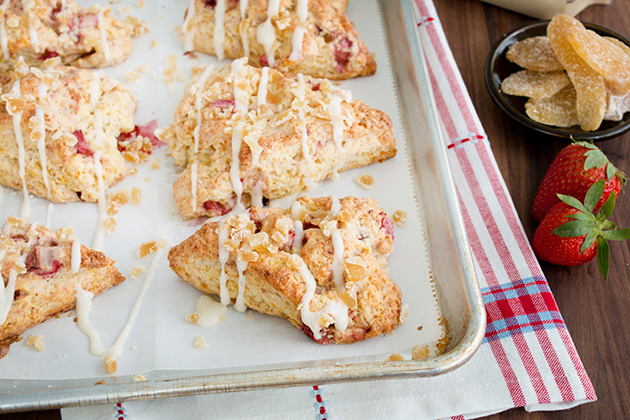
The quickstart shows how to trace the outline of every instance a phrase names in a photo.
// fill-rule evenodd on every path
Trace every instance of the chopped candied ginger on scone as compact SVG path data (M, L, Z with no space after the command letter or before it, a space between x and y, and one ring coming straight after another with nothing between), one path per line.
M283 72L302 73L317 77L338 80L374 74L377 64L344 12L348 0L254 0L237 2L226 0L209 1L205 0L192 0L187 10L180 38L187 51L196 51L217 56L219 59L247 57L249 64L259 67L268 66Z
M37 65L48 59L58 57L62 63L83 68L99 68L116 65L125 60L133 50L131 36L138 36L147 30L146 24L136 19L121 21L111 17L111 8L94 5L88 8L83 8L72 0L4 0L1 8L3 13L0 23L0 30L2 34L1 51L3 60L22 57L31 65Z
M391 120L384 112L371 108L359 100L353 100L349 92L336 87L327 80L298 75L286 75L269 68L258 69L245 64L243 60L237 60L230 65L194 69L192 78L175 110L174 121L171 126L157 131L158 137L167 142L177 164L187 166L174 185L173 193L178 209L185 218L225 215L237 206L263 205L263 199L275 199L296 193L342 171L383 161L396 155L396 146Z
M0 296L0 359L8 352L10 344L21 340L21 335L29 328L43 322L47 319L75 308L75 284L79 284L85 290L97 295L125 280L124 276L113 266L114 262L102 253L83 246L77 240L67 238L61 228L56 234L44 227L35 223L30 223L25 219L9 217L0 232L0 270L4 287Z
M387 258L393 249L393 227L388 217L375 201L369 199L325 197L316 198L300 197L289 209L252 207L249 211L204 224L197 232L180 244L172 248L169 254L170 266L177 275L203 292L220 296L222 305L233 303L236 310L243 312L247 308L286 319L318 343L351 343L384 334L396 328L401 310L401 290L389 277L386 267Z
M86 69L54 65L41 69L28 66L20 59L14 70L0 79L0 184L25 191L24 182L29 193L57 202L97 201L100 181L105 189L122 180L127 172L117 139L123 133L133 131L136 100L128 89L111 77Z

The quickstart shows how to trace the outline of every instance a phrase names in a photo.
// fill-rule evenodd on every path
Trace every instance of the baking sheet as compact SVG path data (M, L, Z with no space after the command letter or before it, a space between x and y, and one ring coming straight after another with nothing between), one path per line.
M375 53L378 66L376 75L342 83L343 87L352 91L354 97L386 112L392 119L398 144L398 156L383 163L342 173L339 181L322 183L311 196L327 195L369 197L378 201L390 215L399 208L410 215L404 227L395 227L395 247L388 264L391 276L402 289L404 302L410 307L409 317L393 334L350 345L322 345L315 343L286 321L256 313L251 318L230 308L224 323L208 329L203 329L184 320L193 311L200 292L176 277L163 258L122 355L118 359L118 376L141 373L148 379L160 377L160 371L202 371L219 372L252 371L282 366L310 366L314 364L381 360L397 350L409 357L413 346L439 341L444 332L435 295L419 204L413 188L414 181L406 148L384 33L376 0L351 1L347 12L370 51ZM142 18L152 25L151 32L134 41L134 52L126 63L104 71L127 85L139 100L136 122L141 125L157 117L159 126L170 125L174 106L180 97L193 65L219 62L215 58L196 53L196 59L183 55L184 50L175 33L182 22L187 0L158 1L159 8L149 4L137 9L133 0L125 0L111 5L117 17L124 17L120 7L130 6L129 14ZM117 266L125 276L137 265L151 266L152 256L137 260L135 251L140 243L166 235L171 246L181 242L198 228L180 218L172 198L172 184L180 171L163 148L158 154L162 164L158 170L152 170L148 163L139 166L138 174L130 176L111 190L140 187L144 198L139 206L124 205L116 217L118 228L103 244L104 252L117 261ZM41 353L22 342L14 344L6 357L0 361L0 377L12 393L24 389L25 380L53 380L102 378L115 379L105 373L103 360L89 354L89 342L73 321L75 314L71 312L29 330L23 335L42 334L45 349ZM104 346L113 343L124 325L142 285L143 276L134 281L130 279L95 299L91 321L100 333ZM73 225L82 244L91 245L98 211L93 203L54 205L50 218L50 228ZM166 57L171 53L178 57L178 65L186 80L167 87L161 77ZM5 188L0 210L0 218L19 213L22 194ZM45 224L48 201L37 198L32 202L31 221ZM138 66L149 63L151 70L136 83L126 84L124 75ZM370 173L377 182L373 190L365 191L353 181L354 176ZM203 336L210 348L200 350L193 346L198 336ZM151 49L152 38L157 41L158 50Z

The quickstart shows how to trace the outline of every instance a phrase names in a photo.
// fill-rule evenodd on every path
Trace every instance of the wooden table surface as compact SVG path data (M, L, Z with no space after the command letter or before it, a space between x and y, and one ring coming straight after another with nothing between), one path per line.
M600 400L565 411L526 413L522 408L487 417L492 420L522 419L533 420L567 420L626 419L630 417L630 325L623 322L630 319L630 242L611 242L611 262L609 279L605 282L598 273L597 263L593 261L581 267L563 267L542 263L542 267L585 367ZM495 156L528 237L532 237L536 226L528 214L538 185L555 156L567 143L527 129L509 119L495 106L485 88L483 73L485 61L491 47L503 34L534 19L474 0L434 0L451 48L490 142ZM578 16L582 21L600 24L630 38L630 0L613 0L611 5L593 5ZM598 143L614 165L630 175L630 132L618 138ZM630 195L621 193L611 219L621 227L630 227ZM48 420L61 418L59 410L13 414L1 416L2 420Z

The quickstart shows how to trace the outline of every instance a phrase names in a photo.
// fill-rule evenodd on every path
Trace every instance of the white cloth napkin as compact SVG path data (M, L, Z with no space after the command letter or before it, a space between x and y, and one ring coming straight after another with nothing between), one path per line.
M393 419L472 419L519 407L532 411L565 409L597 399L594 390L581 362L522 227L487 140L446 41L441 25L431 0L415 0L417 33L425 52L455 181L488 315L488 326L484 343L471 360L458 370L438 377L337 384L224 394L208 395L63 409L63 420L208 418L217 419Z

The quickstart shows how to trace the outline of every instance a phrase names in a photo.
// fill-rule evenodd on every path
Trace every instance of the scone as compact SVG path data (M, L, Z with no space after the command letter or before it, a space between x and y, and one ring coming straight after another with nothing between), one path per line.
M393 248L393 227L387 216L375 201L369 199L324 197L318 198L301 197L287 210L252 207L249 211L204 224L197 232L169 252L170 266L177 275L205 293L219 295L224 306L233 301L236 310L243 311L247 307L263 313L285 318L318 343L350 343L378 336L394 329L398 323L401 307L401 291L389 277L385 264Z
M143 22L132 18L124 22L111 17L111 8L96 5L86 9L80 6L72 0L5 0L0 7L0 46L3 60L22 57L31 65L53 57L59 57L62 63L84 68L99 68L115 65L125 60L132 51L131 37L140 35L147 29Z
M302 73L315 77L339 80L373 74L376 70L376 63L345 14L347 0L243 0L239 1L223 0L191 0L188 8L180 37L187 51L196 51L217 56L219 59L247 57L251 66L269 66L283 72Z
M68 238L62 229L54 233L39 224L30 224L27 220L9 217L0 234L0 268L3 285L0 295L0 338L0 358L6 355L12 343L21 340L21 334L28 329L58 314L75 308L75 283L79 284L83 289L97 295L109 288L121 283L125 279L114 266L114 262L102 253L88 248Z
M359 100L352 100L349 92L336 87L327 80L298 75L284 74L269 68L260 69L244 64L243 58L229 65L193 69L193 75L175 111L173 125L157 132L158 137L167 142L177 164L187 166L174 185L174 198L180 212L185 218L224 215L237 206L262 205L264 199L275 199L296 193L342 171L383 161L396 155L396 151L391 120L384 112L371 108Z
M125 163L116 138L122 133L134 130L134 114L137 102L128 89L114 79L91 70L62 66L52 66L42 69L28 67L22 60L15 70L1 79L0 130L0 184L23 191L23 181L30 193L57 202L89 201L94 203L98 199L100 171L105 189L123 179L126 174Z

